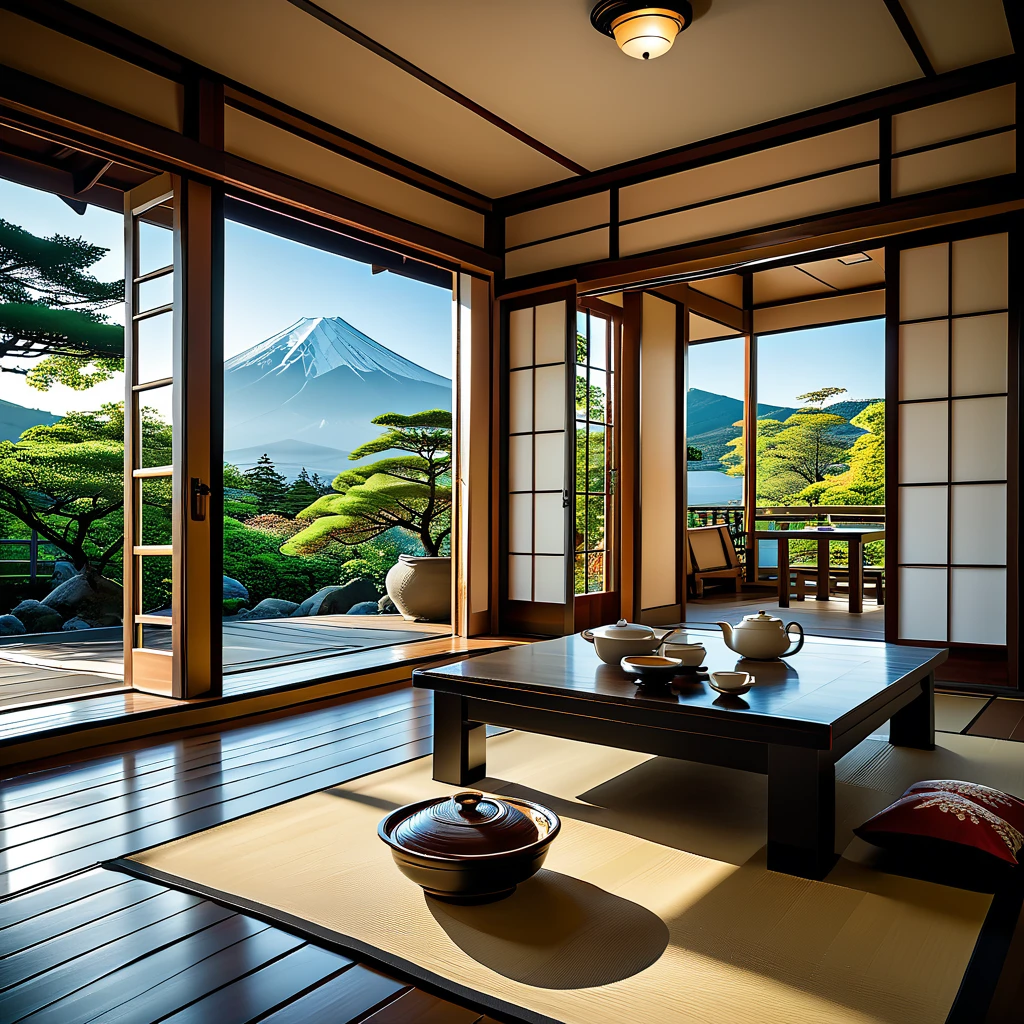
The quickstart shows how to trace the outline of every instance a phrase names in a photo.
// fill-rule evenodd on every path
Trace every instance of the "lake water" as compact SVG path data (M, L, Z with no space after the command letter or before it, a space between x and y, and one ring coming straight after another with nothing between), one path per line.
M708 505L738 505L742 504L743 486L743 478L730 476L718 471L701 471L687 470L687 485L688 503L695 506Z

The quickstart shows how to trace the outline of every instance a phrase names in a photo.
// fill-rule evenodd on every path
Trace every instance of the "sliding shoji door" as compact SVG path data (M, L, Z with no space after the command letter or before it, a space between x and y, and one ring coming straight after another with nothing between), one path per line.
M502 303L503 440L501 537L500 614L502 630L547 635L564 635L573 632L573 539L575 338L576 300L574 289L556 289Z
M1008 551L1014 547L1010 531L1016 531L1015 485L1008 455L1016 447L1011 435L1016 420L1011 403L1016 400L1009 367L1014 364L1008 285L1008 233L995 232L904 249L898 253L897 353L896 478L897 578L896 637L901 640L1001 649L1008 643L1016 580Z

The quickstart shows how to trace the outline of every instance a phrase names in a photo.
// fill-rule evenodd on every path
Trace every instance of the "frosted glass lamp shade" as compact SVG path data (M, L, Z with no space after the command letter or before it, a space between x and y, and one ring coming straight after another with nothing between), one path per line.
M640 60L650 60L662 55L672 48L676 36L692 22L692 9L688 0L677 0L667 6L649 6L634 0L601 0L591 11L591 22L598 31L613 37L623 53Z

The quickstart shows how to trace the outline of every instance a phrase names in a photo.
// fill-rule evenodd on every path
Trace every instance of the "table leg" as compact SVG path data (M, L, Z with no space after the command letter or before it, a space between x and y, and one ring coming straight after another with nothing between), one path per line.
M459 695L435 690L434 695L433 780L451 785L462 786L470 785L486 776L486 725L466 720L466 699Z
M790 606L790 573L789 540L780 536L778 542L778 583L779 589L778 600L779 606L784 608Z
M808 878L823 879L835 863L835 769L828 752L805 748L769 745L768 776L767 865L769 869Z
M864 582L863 569L863 542L861 538L850 536L848 545L849 553L848 559L849 581L849 612L854 613L863 613L863 586Z
M828 601L830 597L830 582L829 569L830 548L829 541L825 538L819 538L817 542L817 565L816 601Z
M930 750L935 749L934 690L935 677L932 672L921 681L921 692L914 700L891 717L889 739L892 744Z

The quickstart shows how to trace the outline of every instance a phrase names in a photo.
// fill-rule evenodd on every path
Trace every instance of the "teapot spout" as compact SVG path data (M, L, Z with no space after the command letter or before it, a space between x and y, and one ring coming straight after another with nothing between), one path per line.
M715 623L722 629L724 641L728 647L732 648L733 632L732 624L722 621Z

